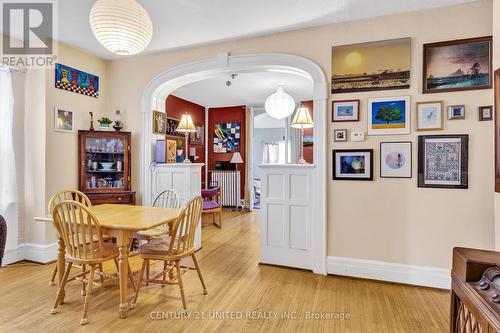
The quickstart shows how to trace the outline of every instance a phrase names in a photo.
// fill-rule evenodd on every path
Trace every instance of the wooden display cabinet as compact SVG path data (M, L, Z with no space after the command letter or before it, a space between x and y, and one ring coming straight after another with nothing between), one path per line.
M135 192L131 192L131 154L130 150L131 140L131 132L123 132L88 131L78 130L79 146L79 189L89 197L93 204L115 203L120 204L135 204Z

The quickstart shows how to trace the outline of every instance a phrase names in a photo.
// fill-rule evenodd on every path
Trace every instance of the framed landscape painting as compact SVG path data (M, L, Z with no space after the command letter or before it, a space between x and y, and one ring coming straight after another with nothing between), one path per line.
M343 100L341 101L332 101L332 122L344 122L359 121L359 112L360 100Z
M418 187L445 188L464 189L468 188L468 135L431 135L427 136L418 136Z
M492 87L492 36L487 37L473 38L426 44L423 47L423 93L448 92L455 91L479 89L488 89Z
M412 178L412 142L408 141L404 142L380 142L380 178Z
M402 89L408 89L410 85L411 49L411 38L395 39L339 46L332 47L332 94L367 91Z
M352 149L348 150L332 150L333 168L333 180L373 180L373 149Z
M372 98L368 99L368 135L393 135L410 134L410 96L404 96L402 97Z

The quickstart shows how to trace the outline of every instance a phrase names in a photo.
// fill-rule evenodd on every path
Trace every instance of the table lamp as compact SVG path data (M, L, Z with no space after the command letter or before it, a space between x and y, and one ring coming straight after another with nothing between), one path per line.
M183 114L178 126L176 129L176 131L180 132L185 134L185 158L183 162L184 163L191 163L188 156L189 149L188 146L188 139L189 133L193 132L197 132L193 122L191 115L187 114Z
M291 124L291 128L296 128L300 130L300 144L301 142L300 156L298 164L307 164L304 158L303 153L304 144L303 141L304 133L304 129L313 127L313 121L309 112L308 108L302 105L300 105L295 114Z
M241 152L234 152L230 161L230 163L235 164L236 164L236 171L238 171L238 169L237 165L240 164L244 163L244 162L240 153Z

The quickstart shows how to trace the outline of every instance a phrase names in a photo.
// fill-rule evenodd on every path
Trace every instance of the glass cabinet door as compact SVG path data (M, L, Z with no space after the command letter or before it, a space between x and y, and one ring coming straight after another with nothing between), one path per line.
M125 164L125 140L121 138L103 138L87 137L85 140L85 150L86 154L85 167L85 181L84 188L89 191L110 189L117 190L123 190L125 185Z

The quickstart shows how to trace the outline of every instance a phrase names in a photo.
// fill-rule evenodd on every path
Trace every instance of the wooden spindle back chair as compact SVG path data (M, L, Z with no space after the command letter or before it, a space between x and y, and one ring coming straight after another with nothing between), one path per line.
M201 223L202 199L201 197L195 197L188 202L175 223L173 227L168 255L173 258L176 257L184 257L194 252L195 248L194 240L195 240L196 229L199 223Z

